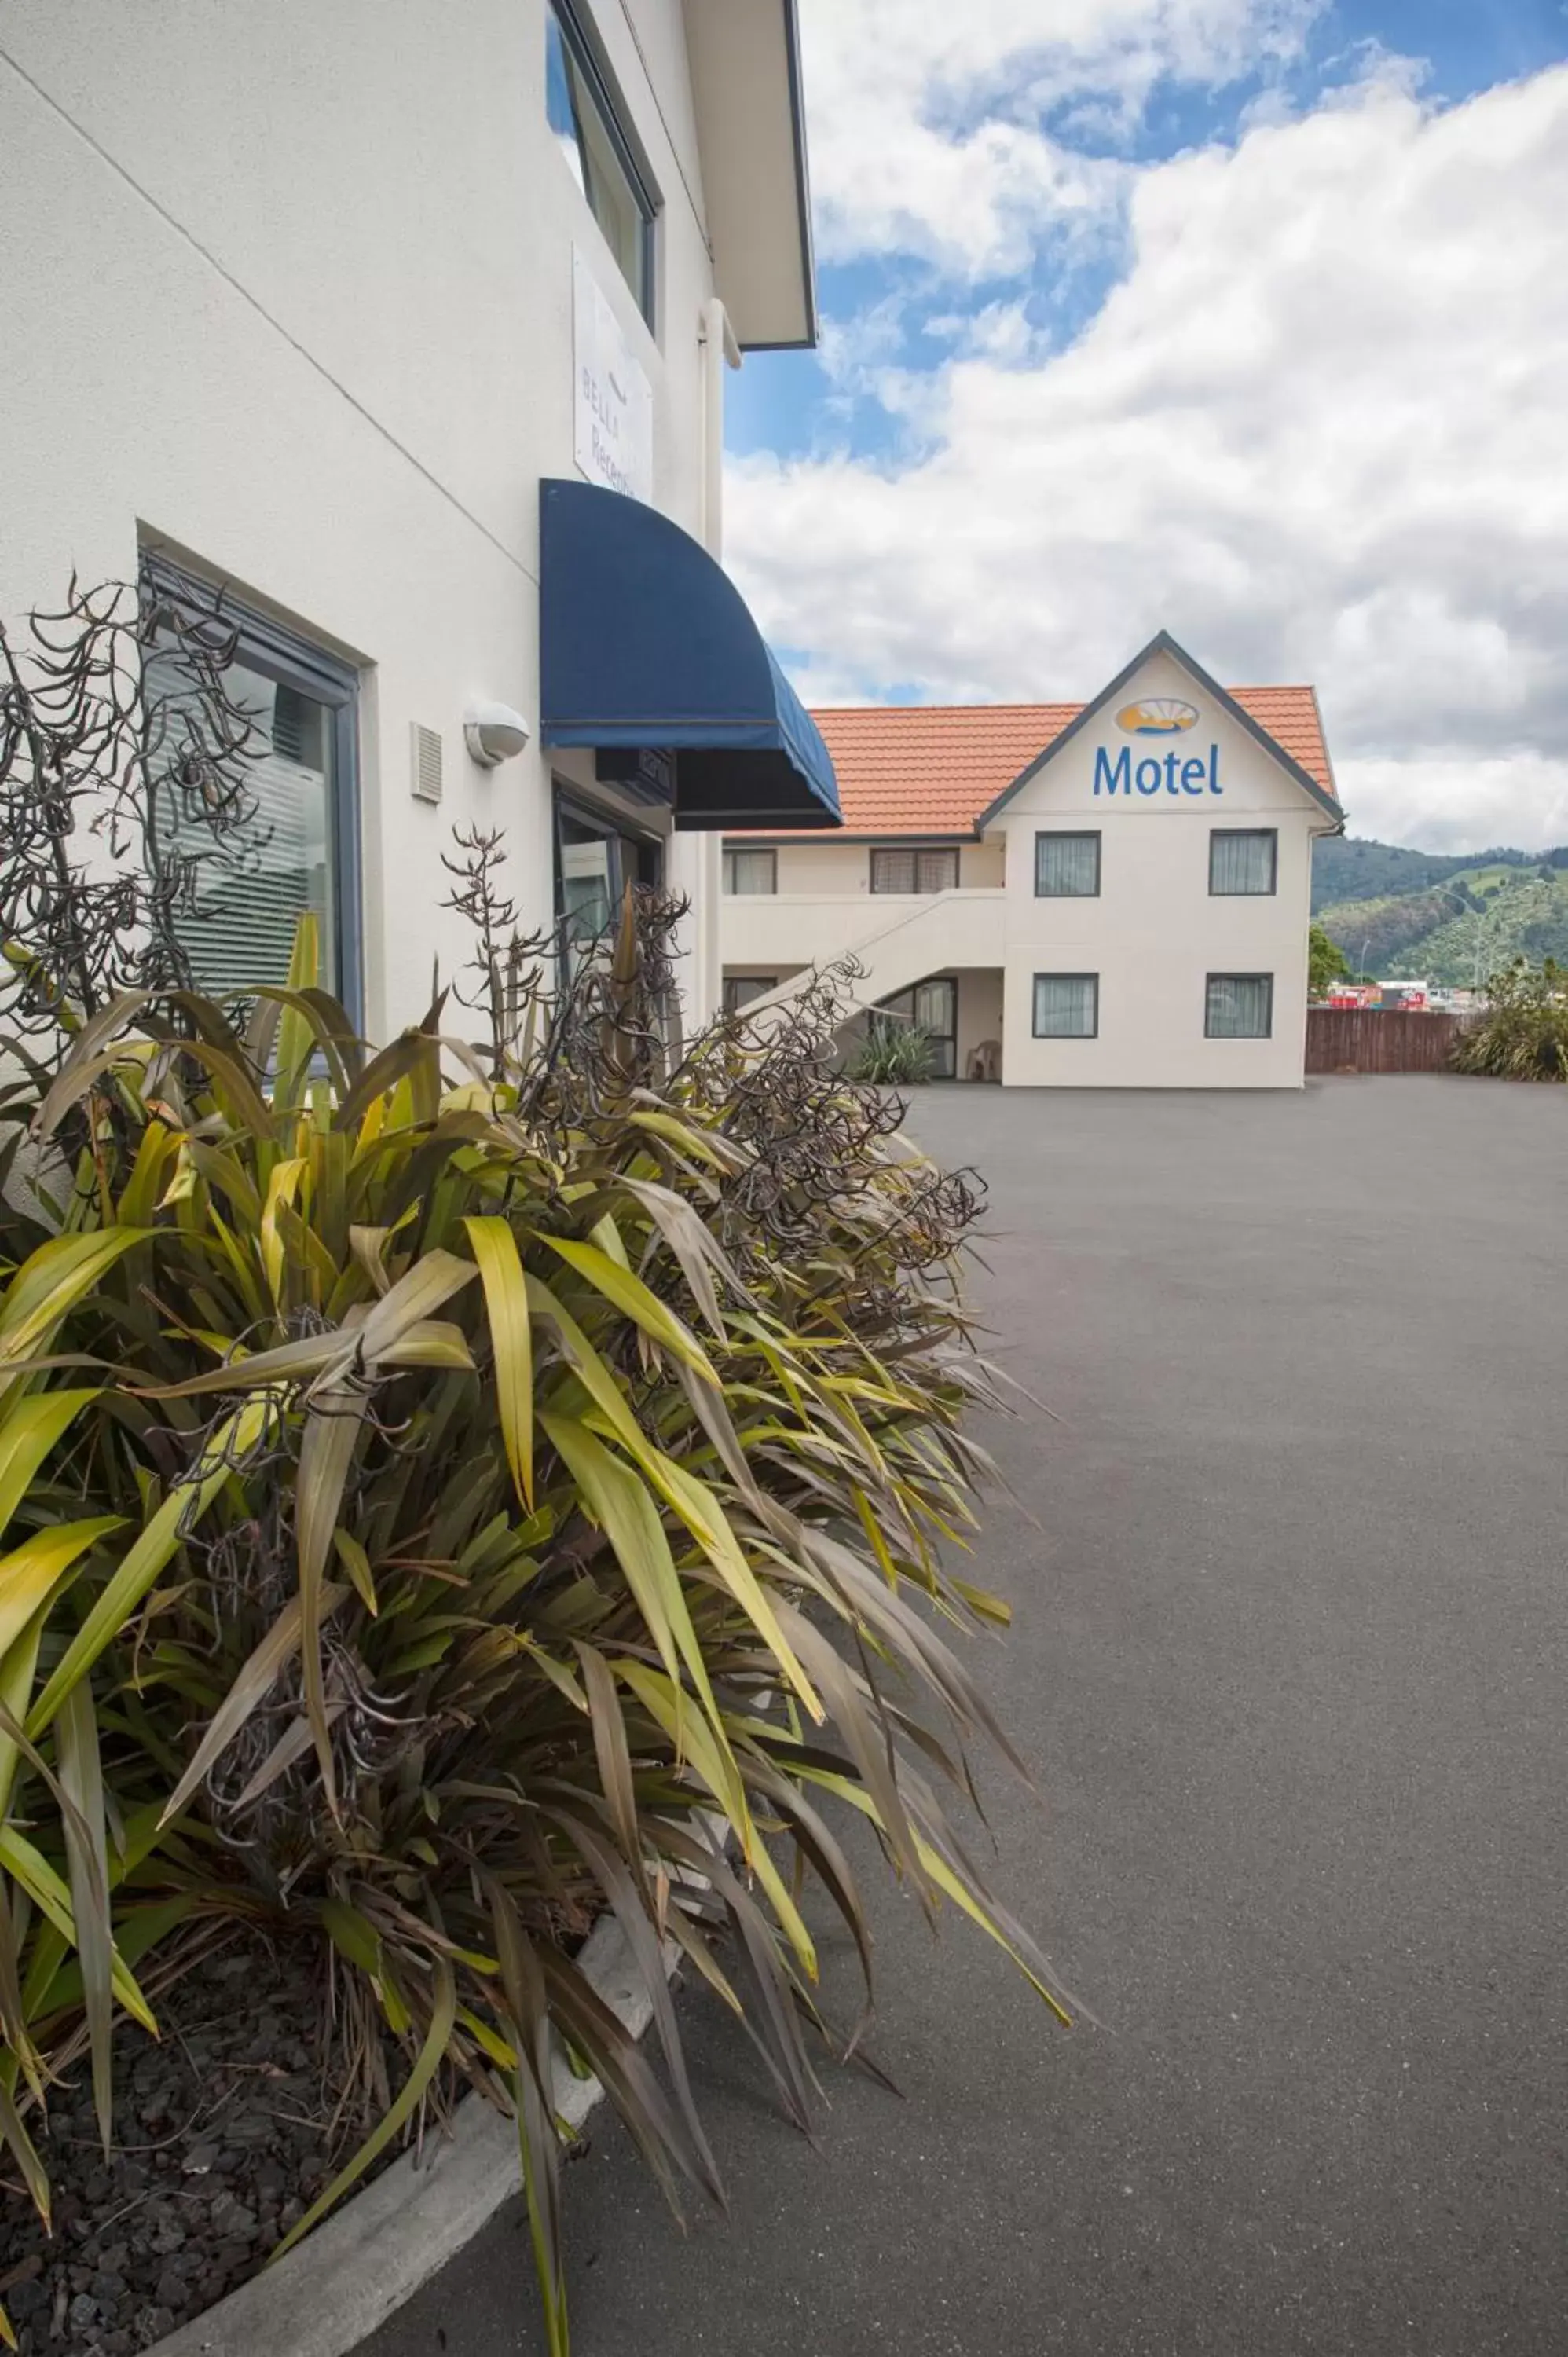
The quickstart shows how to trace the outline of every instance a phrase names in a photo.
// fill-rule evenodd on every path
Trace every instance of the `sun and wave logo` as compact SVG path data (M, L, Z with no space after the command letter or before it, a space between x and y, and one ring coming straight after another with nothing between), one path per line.
M1129 735L1168 736L1184 733L1195 726L1199 716L1197 708L1183 701L1172 698L1151 698L1130 703L1115 714L1116 726Z

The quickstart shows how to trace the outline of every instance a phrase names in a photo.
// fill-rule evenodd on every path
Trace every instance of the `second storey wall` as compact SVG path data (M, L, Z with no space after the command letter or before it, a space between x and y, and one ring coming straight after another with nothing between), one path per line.
M780 840L777 845L777 890L781 895L873 898L870 887L872 843L862 840L844 842L823 837L815 841ZM997 888L1004 881L1004 848L1000 842L966 842L959 846L959 884L965 888ZM890 835L877 840L895 849L919 839Z
M504 828L523 924L548 925L554 903L552 766L592 780L591 756L553 765L538 747L538 481L574 473L573 253L581 252L653 390L655 504L700 536L704 477L701 308L712 287L678 0L608 0L595 12L627 112L660 195L653 324L642 320L546 120L544 0L399 1L168 0L134 9L116 0L6 0L0 79L0 214L14 229L0 253L6 351L0 375L0 447L6 455L0 616L59 603L73 566L84 582L134 578L140 551L158 546L349 662L359 674L360 823L366 1017L375 1031L417 1018L428 1002L433 961L449 976L470 944L442 902L453 825ZM479 697L513 705L535 725L524 755L486 773L465 756L462 715ZM436 731L444 748L443 802L432 808L411 795L410 723ZM677 885L697 890L700 837L680 836L669 854Z

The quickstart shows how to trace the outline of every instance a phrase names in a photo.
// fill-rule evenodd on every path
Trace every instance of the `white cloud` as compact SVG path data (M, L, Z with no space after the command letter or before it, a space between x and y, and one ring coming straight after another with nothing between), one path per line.
M1069 240L1101 231L1129 185L1124 163L1081 152L1084 139L1112 148L1133 131L1154 90L1164 79L1214 87L1294 54L1326 0L805 0L802 16L819 247L825 260L890 254L917 255L958 276L1007 276L1030 267L1039 234L1052 229Z
M1477 851L1507 845L1535 851L1568 843L1568 759L1528 751L1482 758L1351 759L1338 763L1339 788L1354 815L1350 833L1444 852Z
M926 317L922 325L927 335L950 343L960 357L988 359L1011 367L1044 358L1051 347L1052 338L1031 322L1026 303L996 301L986 304L974 311ZM909 306L903 306L906 319Z
M1375 78L1300 120L1253 126L1233 149L1213 147L1138 173L1130 203L1128 273L1071 348L1051 355L968 348L929 380L920 455L911 463L753 458L735 468L728 505L730 554L767 630L855 695L913 681L930 697L1044 697L1093 692L1161 624L1221 675L1239 680L1316 678L1327 721L1358 832L1376 823L1432 839L1568 836L1561 781L1568 747L1568 69L1557 69L1441 112L1422 106L1400 71Z

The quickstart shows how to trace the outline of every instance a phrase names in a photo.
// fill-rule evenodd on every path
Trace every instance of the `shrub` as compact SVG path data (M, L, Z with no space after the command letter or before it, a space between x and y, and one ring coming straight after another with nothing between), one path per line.
M932 1046L929 1034L918 1025L880 1020L874 1016L865 1039L848 1062L847 1074L854 1082L886 1086L917 1085L931 1080L934 1063Z
M1309 998L1316 1002L1326 997L1335 981L1350 974L1349 963L1340 947L1318 923L1309 926L1307 952Z
M964 1537L985 1461L961 1420L985 1385L953 1275L976 1200L896 1138L896 1107L832 1071L838 1006L824 981L767 1038L719 1026L670 1066L668 905L628 895L616 948L555 998L503 920L492 843L470 844L462 899L479 925L483 1046L452 1036L447 1004L374 1055L317 981L308 920L287 985L239 1011L166 986L65 1010L74 1036L39 1103L15 1096L46 1157L30 1209L6 1213L11 1273L0 1308L0 2137L45 2212L49 2194L31 2129L62 2064L87 2050L106 2145L113 2017L153 2018L143 1986L227 1923L316 1943L338 1964L344 2049L359 2058L373 2132L295 2231L305 2233L423 2108L471 2083L515 2112L551 2351L567 2347L550 2061L553 2039L599 2076L668 2195L721 2190L690 2091L660 1949L669 1939L746 2021L789 2115L803 2125L813 2095L816 1949L798 1900L808 1870L852 1931L872 1993L865 1919L832 1815L847 1805L933 1919L947 1899L998 1938L1059 2013L1044 1959L985 1886L945 1819L934 1777L968 1790L964 1743L983 1730L1014 1760L972 1674L938 1632L1001 1624L1005 1609L944 1565L938 1549ZM604 1910L620 1921L653 2000L662 2078L583 1977L575 1952ZM405 2058L395 2094L378 2079L389 2038Z
M1568 970L1549 957L1534 969L1519 957L1488 983L1487 1012L1458 1035L1451 1057L1455 1071L1527 1081L1568 1082Z

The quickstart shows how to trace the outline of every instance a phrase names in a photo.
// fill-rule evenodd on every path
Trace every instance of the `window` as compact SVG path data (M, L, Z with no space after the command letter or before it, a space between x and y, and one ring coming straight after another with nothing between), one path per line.
M726 849L723 852L723 888L725 894L744 897L777 895L777 852L773 849Z
M723 1006L725 1015L734 1015L757 999L777 987L778 976L743 975L726 975L723 982Z
M1036 974L1034 987L1034 1035L1037 1038L1060 1039L1092 1039L1098 1036L1098 974Z
M613 931L628 885L658 886L662 877L662 845L655 839L618 830L617 821L558 794L556 800L557 909L570 951L587 952Z
M1211 974L1208 976L1205 1033L1209 1039L1266 1039L1272 1036L1273 974Z
M1036 892L1038 897L1099 897L1101 887L1101 834L1097 832L1075 833L1039 833L1036 838Z
M358 674L353 667L224 595L221 617L237 636L226 683L230 695L252 718L252 735L244 784L254 809L241 831L199 870L192 905L175 915L174 925L199 988L215 995L285 983L298 918L308 909L317 917L321 979L358 1021L361 1017L358 772ZM165 730L177 729L180 697L188 678L172 648L161 654L156 636L145 667L145 694L163 704ZM152 556L144 565L145 579L174 608L210 614L216 594ZM201 856L209 840L199 819L182 812L160 795L159 823L176 847Z
M873 892L901 895L929 894L957 888L959 877L959 853L956 847L941 849L899 848L875 848L871 852L870 888Z
M652 223L656 208L620 124L608 87L588 44L572 0L546 0L546 104L548 124L644 317L653 319Z
M1273 895L1276 891L1277 836L1276 830L1216 830L1210 832L1209 891L1213 896Z

